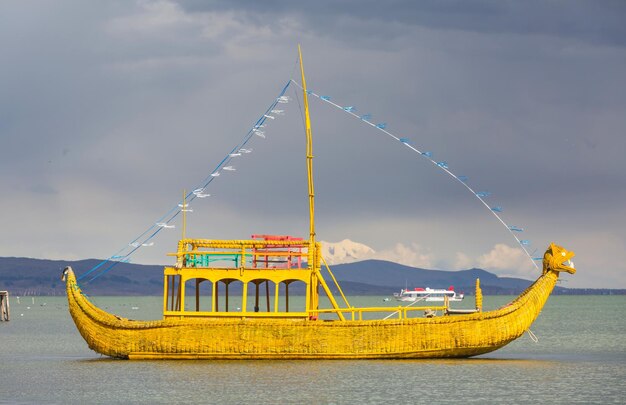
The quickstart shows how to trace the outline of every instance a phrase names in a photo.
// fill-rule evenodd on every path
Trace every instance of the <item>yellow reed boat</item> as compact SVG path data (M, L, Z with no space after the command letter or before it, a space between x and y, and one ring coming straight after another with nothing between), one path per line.
M477 279L475 308L471 310L453 310L446 301L440 306L420 306L355 308L351 307L321 255L321 249L315 235L312 139L305 77L300 56L307 142L306 151L310 215L309 239L254 234L251 240L212 240L183 238L178 244L175 265L164 268L163 319L152 321L129 320L106 312L92 304L81 290L70 267L63 270L70 313L79 331L91 349L106 356L129 359L369 359L469 357L494 351L519 337L528 330L542 309L557 281L560 271L575 272L570 260L575 254L552 243L543 257L543 272L536 281L511 303L494 311L482 312L482 293ZM289 285L299 287L304 294L304 300L290 300ZM329 308L320 307L320 287L328 298ZM340 306L331 291L333 285L346 304ZM322 273L324 267L334 284L328 285ZM378 314L381 319L368 319Z

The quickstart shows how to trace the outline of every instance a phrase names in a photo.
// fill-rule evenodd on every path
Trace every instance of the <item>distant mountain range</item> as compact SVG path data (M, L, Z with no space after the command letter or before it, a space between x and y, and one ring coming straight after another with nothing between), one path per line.
M335 265L332 270L344 292L349 295L390 295L407 286L411 288L418 287L447 288L452 284L456 291L473 295L476 278L480 278L483 293L487 295L501 295L518 294L530 285L532 281L515 278L501 277L481 269L474 269L459 271L448 271L420 269L380 260L365 260L359 262ZM64 295L64 285L60 279L61 273L65 266L71 265L77 275L82 275L102 261L94 259L75 261L43 260L27 258L0 257L0 290L8 290L13 295ZM163 266L119 263L110 271L91 282L87 276L80 283L86 293L90 295L161 295L163 291ZM596 289L572 289L556 286L554 294L626 294L626 290ZM328 283L332 283L330 277L326 277Z

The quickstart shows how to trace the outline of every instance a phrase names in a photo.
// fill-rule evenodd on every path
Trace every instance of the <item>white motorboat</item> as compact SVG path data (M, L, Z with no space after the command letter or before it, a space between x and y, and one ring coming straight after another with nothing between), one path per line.
M406 302L424 301L431 302L443 302L446 296L449 301L462 301L464 297L464 293L456 293L453 286L451 286L447 289L432 289L428 287L424 288L417 287L412 290L408 289L403 289L398 293L394 293L395 300Z

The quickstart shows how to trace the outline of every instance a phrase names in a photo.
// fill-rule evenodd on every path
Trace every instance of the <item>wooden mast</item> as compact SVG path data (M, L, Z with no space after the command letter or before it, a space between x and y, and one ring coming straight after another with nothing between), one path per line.
M301 71L303 94L303 101L305 118L306 138L306 157L308 181L309 202L310 218L310 237L309 241L311 246L315 246L315 236L314 209L314 192L313 169L313 159L312 134L308 103L308 98L306 82L300 45L298 45L299 58Z
M301 49L299 44L298 48L303 94L303 101L305 121L306 143L306 156L308 185L310 226L308 252L308 267L311 271L311 276L307 298L307 311L313 310L317 310L319 306L319 295L318 291L319 283L318 277L319 273L318 253L316 243L315 222L314 218L315 206L314 201L315 197L314 192L313 167L313 157L312 134L309 110L307 89Z

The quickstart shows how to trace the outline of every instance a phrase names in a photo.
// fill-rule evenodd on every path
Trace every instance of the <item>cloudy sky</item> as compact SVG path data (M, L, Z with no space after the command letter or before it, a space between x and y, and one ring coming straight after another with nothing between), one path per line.
M626 3L619 1L387 1L185 1L50 1L1 1L0 6L0 173L2 225L0 255L59 259L106 258L122 248L179 202L183 190L195 187L245 135L291 78L297 80L297 44L302 44L309 88L388 125L387 129L447 162L453 172L469 176L472 188L493 192L487 202L504 207L505 222L525 228L523 236L540 255L552 240L576 252L577 275L565 277L564 287L626 287L626 90ZM310 99L314 135L317 238L331 242L348 239L368 245L385 257L423 267L454 269L481 266L498 274L534 278L537 272L508 232L473 195L423 158L373 128L319 100ZM303 128L297 88L291 85L284 115L268 121L264 140L256 136L249 145L254 151L231 162L237 171L224 173L209 186L210 198L194 201L188 224L188 236L214 238L247 238L251 233L308 234ZM138 263L166 263L180 233L180 225L160 233L153 246L140 249L131 259Z

